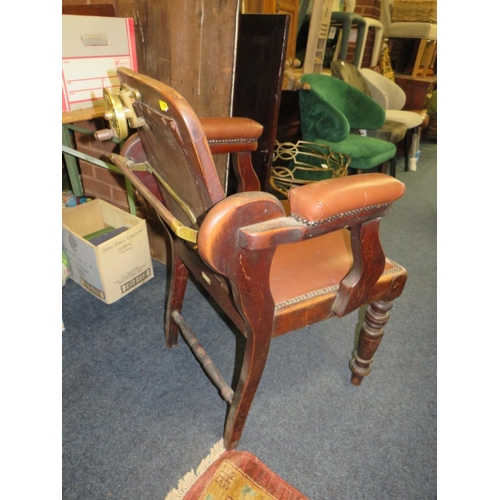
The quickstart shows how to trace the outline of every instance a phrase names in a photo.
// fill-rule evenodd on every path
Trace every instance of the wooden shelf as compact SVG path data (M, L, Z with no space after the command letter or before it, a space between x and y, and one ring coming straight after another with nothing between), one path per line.
M62 124L64 125L87 120L103 117L104 112L105 110L104 106L97 106L95 107L72 111L62 112Z

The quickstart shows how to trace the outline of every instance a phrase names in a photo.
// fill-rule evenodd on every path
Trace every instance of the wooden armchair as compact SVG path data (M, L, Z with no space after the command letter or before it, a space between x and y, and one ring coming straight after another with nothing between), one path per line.
M167 227L171 262L165 324L166 343L169 348L177 344L179 330L229 407L223 436L226 449L237 448L255 394L264 369L272 338L334 316L341 317L368 303L366 320L359 337L359 343L350 364L353 384L359 385L369 372L374 353L381 339L393 300L401 294L407 277L405 269L385 257L379 238L379 223L393 202L403 195L405 187L400 181L384 174L374 173L327 180L292 189L289 194L289 216L279 200L272 195L258 190L258 182L247 160L260 132L260 124L243 118L199 120L187 102L167 85L122 67L117 71L123 90L130 98L122 111L127 120L137 126L140 142L133 138L122 154L109 157L137 189L153 206ZM246 338L244 356L235 388L226 383L182 315L182 306L189 275L203 286ZM241 192L226 196L217 176L211 152L216 150L233 152ZM136 175L137 171L154 175L156 188L152 190Z

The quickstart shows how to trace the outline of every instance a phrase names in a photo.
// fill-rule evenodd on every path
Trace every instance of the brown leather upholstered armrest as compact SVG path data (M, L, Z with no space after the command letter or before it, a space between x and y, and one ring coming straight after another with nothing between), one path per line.
M405 185L398 180L385 174L369 173L326 180L309 184L290 190L288 195L291 215L300 219L307 223L318 224L334 216L368 208L392 203L403 195L405 191Z
M247 118L233 117L211 117L199 119L205 133L212 153L228 153L244 151L255 151L257 148L257 142L263 131L263 126L259 123L253 120Z
M201 226L198 241L201 254L205 239L210 238L212 251L214 247L212 240L220 237L221 221L225 219L225 231L231 226L236 235L239 248L250 250L263 249L304 240L352 225L379 218L385 214L389 205L403 195L406 186L396 179L385 174L374 173L358 175L316 182L291 190L289 194L292 217L287 217L282 206L274 196L264 192L253 192L236 194L225 199L212 208Z

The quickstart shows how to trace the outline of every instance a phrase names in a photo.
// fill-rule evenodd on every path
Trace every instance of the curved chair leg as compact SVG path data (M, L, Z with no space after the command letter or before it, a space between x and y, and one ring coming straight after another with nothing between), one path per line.
M404 144L405 164L405 171L409 171L409 157L411 146L413 133L414 129L408 129L404 140Z
M360 21L357 26L358 30L355 48L353 63L355 67L359 68L361 64L363 55L362 48L364 38L365 39L367 31L367 27L365 22L361 23Z
M396 177L396 164L397 162L396 155L391 159L390 164L390 175L394 177Z
M352 27L352 23L349 19L349 21L344 21L342 29L341 47L340 52L339 59L343 61L347 61L347 55L349 42L350 34Z
M271 337L256 341L253 335L247 337L243 362L239 378L226 421L224 433L224 443L226 451L237 447L251 406L257 389L265 367L269 350Z
M366 23L366 29L363 33L363 36L361 40L361 56L358 61L357 67L361 69L364 54L366 46L367 39L370 28L374 28L374 39L371 58L370 67L377 66L379 60L382 46L383 36L383 26L381 22L375 19L371 18L364 18Z
M178 343L178 339L179 327L172 318L173 311L181 312L183 302L187 285L189 272L187 268L178 256L175 251L172 239L169 234L170 244L170 252L171 260L169 268L168 291L165 313L165 340L168 348L175 347Z
M391 164L392 160L388 161L386 161L382 163L379 167L380 174L381 173L382 173L386 174L387 172L388 163Z
M366 34L367 27L364 19L360 16L353 18L344 12L333 12L331 18L333 22L341 23L341 29L337 46L335 50L333 59L336 60L346 61L348 51L350 34L353 24L357 27L358 31L356 40L353 64L357 67L362 55L363 40Z
M351 29L352 25L352 21L349 19L343 19L342 24L341 31L339 35L340 39L335 51L334 58L342 61L346 61L348 49L349 41L349 36Z
M374 42L372 51L371 66L377 66L379 61L381 52L383 36L383 26L380 22L380 26L376 25L374 26L375 32Z
M380 343L384 332L384 328L389 319L389 312L392 307L392 301L378 301L369 305L365 317L365 321L360 333L357 349L354 353L354 357L350 362L350 368L352 372L351 381L354 385L361 385L363 378L370 373L374 354Z

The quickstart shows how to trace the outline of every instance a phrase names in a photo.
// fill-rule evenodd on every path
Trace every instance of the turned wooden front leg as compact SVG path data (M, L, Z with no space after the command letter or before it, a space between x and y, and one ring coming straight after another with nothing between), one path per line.
M352 372L351 381L354 385L360 385L364 377L370 373L374 354L380 343L384 332L384 328L389 319L389 312L392 307L392 302L378 301L368 306L365 317L365 321L360 333L357 349L354 353L354 357L350 362L350 368Z

